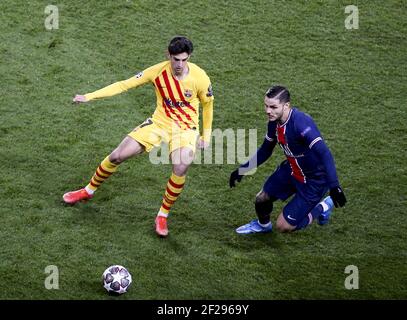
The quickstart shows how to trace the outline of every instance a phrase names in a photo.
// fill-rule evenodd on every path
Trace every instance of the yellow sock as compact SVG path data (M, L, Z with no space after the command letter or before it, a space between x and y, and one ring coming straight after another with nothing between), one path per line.
M101 163L97 169L90 182L86 187L87 190L92 192L92 193L97 190L99 186L117 170L118 165L114 164L115 163L110 162L108 155Z
M186 176L178 176L173 173L172 174L167 184L163 199L162 204L160 208L160 213L168 214L171 208L179 196L183 189L185 181Z

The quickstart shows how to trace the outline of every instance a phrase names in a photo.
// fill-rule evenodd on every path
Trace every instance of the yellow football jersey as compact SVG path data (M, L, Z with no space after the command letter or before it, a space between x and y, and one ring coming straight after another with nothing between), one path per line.
M164 61L148 68L129 79L117 82L104 88L85 95L86 99L89 100L112 96L147 83L153 83L157 99L156 109L152 117L154 121L164 126L171 126L174 122L180 129L199 129L199 105L202 104L203 110L203 124L204 132L203 137L205 141L209 141L212 122L213 102L214 99L210 80L205 71L193 63L188 62L189 74L182 80L177 80L172 74L170 61Z

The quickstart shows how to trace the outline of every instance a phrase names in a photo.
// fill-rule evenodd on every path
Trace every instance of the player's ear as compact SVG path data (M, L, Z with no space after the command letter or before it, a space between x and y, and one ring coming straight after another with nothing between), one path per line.
M165 54L168 60L172 59L171 58L171 56L168 50L167 51L166 49Z

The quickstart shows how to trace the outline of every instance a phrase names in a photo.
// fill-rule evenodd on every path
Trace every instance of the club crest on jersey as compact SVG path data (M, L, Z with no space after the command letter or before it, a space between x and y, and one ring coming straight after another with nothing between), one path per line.
M138 78L142 77L143 76L143 72L140 72L136 74L135 77Z
M187 88L184 92L184 95L188 98L192 97L193 93L192 90L188 89Z

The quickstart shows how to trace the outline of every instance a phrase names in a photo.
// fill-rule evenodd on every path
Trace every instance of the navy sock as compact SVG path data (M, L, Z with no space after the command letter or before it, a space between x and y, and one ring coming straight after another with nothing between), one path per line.
M321 204L317 204L311 211L312 212L310 212L313 218L313 219L317 219L322 212L323 212L323 208Z
M268 201L262 202L255 202L255 207L256 213L258 217L258 221L262 224L266 224L270 222L270 215L273 209L273 201L269 200Z

